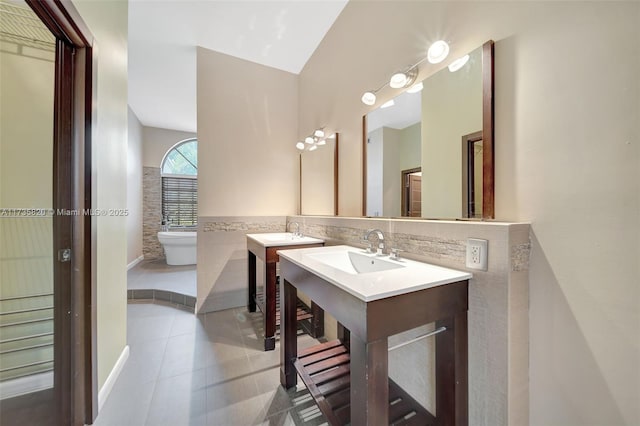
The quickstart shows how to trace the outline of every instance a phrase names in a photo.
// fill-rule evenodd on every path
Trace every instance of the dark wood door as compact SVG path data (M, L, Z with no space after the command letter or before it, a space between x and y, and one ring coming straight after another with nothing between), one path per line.
M401 192L401 216L408 217L421 217L421 180L422 178L421 167L401 171L401 181L402 185Z
M409 207L408 214L409 217L421 217L421 184L422 176L411 174L409 176L408 199L409 199L408 206Z
M26 0L29 7L16 15L23 17L29 15L29 22L17 22L15 28L19 32L23 26L33 31L33 24L40 24L40 32L51 46L52 77L47 86L53 98L43 104L27 90L22 98L16 97L22 102L33 101L33 109L50 108L52 112L47 125L24 118L14 118L24 128L46 128L48 133L38 137L47 144L43 151L38 153L42 166L33 168L48 175L36 181L40 186L39 196L26 205L10 205L0 207L33 207L31 212L16 210L18 216L30 216L47 236L47 243L39 245L38 262L44 265L40 268L21 267L27 273L34 275L36 270L42 271L35 281L45 282L48 287L42 297L33 285L28 295L46 299L41 306L27 307L17 316L28 317L35 312L41 315L36 318L3 318L2 324L10 326L20 320L42 325L42 332L32 330L26 339L40 339L26 350L35 348L42 351L30 365L47 365L54 379L33 387L34 392L1 401L0 424L77 425L91 424L97 414L97 395L95 321L95 282L91 266L93 261L91 216L85 214L91 207L91 130L93 79L92 36L72 3L49 0ZM25 169L7 176L18 188L32 177ZM36 88L44 82L37 74L29 74L25 68L22 80ZM28 49L17 49L28 54L44 44L27 36L22 42L31 44ZM2 248L12 247L7 240L11 235L2 232ZM0 339L13 344L22 332ZM0 298L4 297L5 283L4 279ZM26 288L30 280L22 280L18 278ZM20 369L26 378L29 368ZM24 162L32 160L29 155L23 157ZM26 222L17 225L24 231ZM7 313L0 305L0 313ZM25 219L14 217L18 222Z

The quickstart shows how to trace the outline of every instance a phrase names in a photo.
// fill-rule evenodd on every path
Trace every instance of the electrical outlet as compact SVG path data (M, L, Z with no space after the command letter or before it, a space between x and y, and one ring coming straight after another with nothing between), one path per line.
M466 266L469 268L486 271L488 264L488 240L470 238L467 240L466 255Z

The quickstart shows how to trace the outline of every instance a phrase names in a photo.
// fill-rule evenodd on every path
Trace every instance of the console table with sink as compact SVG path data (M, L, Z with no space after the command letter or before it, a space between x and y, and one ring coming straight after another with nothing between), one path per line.
M277 250L289 248L298 248L319 247L324 245L324 241L320 239L298 235L293 233L266 233L262 234L247 234L248 264L248 312L255 312L258 307L263 314L264 332L264 351L273 350L275 346L276 329L280 321L280 313L278 307L278 292L276 272L276 265L279 260ZM311 324L308 330L313 337L321 337L324 333L324 317L322 309L313 303L308 307L298 299L297 304L297 320L309 320ZM260 258L265 263L264 274L264 291L257 291L256 258Z
M466 426L468 422L467 335L468 281L472 274L405 259L393 259L348 246L330 246L315 248L279 251L281 282L281 385L286 388L295 387L298 373L331 425L445 425ZM387 337L435 321L435 330L422 337L435 334L436 343L435 366L436 416L430 413L388 377L388 343ZM296 290L301 290L339 322L338 336L343 339L321 344L298 352L296 332Z

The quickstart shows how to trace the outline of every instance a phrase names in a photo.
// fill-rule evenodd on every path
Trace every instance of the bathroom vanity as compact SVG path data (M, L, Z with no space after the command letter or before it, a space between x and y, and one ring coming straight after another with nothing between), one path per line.
M295 387L298 373L331 425L384 425L395 424L430 425L468 425L467 336L468 283L471 274L405 259L393 260L349 246L332 246L317 248L279 251L280 260L282 309L281 336L281 385L286 388ZM436 348L435 363L436 417L419 404L388 377L388 336L429 323L435 323ZM296 333L296 290L301 290L339 321L339 340L329 342L298 352Z
M248 312L255 312L258 307L263 314L264 332L264 351L275 349L275 342L276 328L280 322L280 312L278 308L276 265L280 258L276 251L287 248L300 248L319 247L324 245L324 241L316 238L295 235L291 233L266 233L262 234L247 234L248 264ZM297 300L297 320L311 320L310 334L314 337L321 337L324 333L324 318L322 309L313 303L310 308ZM265 263L264 274L264 291L257 292L256 258L260 258Z

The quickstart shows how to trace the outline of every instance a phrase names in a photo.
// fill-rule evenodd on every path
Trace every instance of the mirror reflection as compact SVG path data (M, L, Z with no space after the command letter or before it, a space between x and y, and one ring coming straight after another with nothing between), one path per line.
M300 215L338 215L338 148L339 134L335 133L335 137L327 138L325 144L312 151L305 151L300 154Z
M448 218L474 218L491 217L492 213L485 210L483 215L484 183L489 178L493 183L493 177L486 174L483 145L483 111L486 101L483 97L483 46L469 53L458 67L449 66L422 81L422 91L405 92L366 115L365 168L365 216Z

